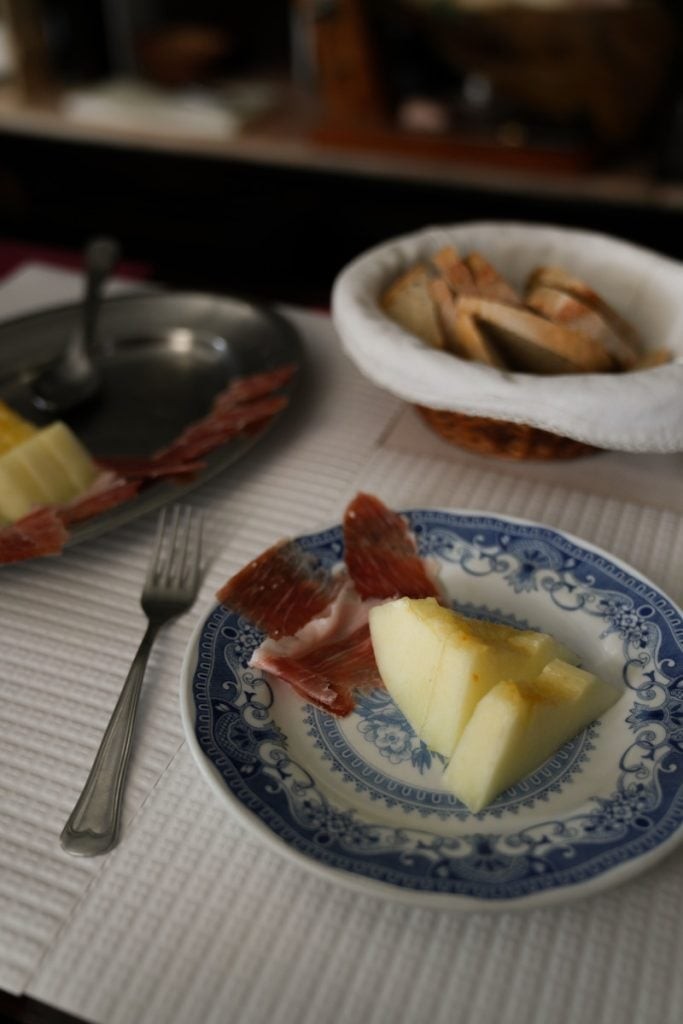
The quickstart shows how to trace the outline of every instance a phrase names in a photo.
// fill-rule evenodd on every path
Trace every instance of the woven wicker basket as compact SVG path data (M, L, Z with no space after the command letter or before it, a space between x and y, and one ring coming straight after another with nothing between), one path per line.
M445 440L459 447L476 453L511 459L534 459L539 460L566 459L597 453L599 449L584 443L524 424L434 409L418 405L416 409L431 428Z

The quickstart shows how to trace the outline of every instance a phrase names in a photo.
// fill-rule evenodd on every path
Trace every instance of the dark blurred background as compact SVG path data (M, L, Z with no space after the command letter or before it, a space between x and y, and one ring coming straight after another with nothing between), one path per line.
M466 0L123 0L3 0L0 4L0 236L77 250L95 232L118 235L128 260L148 263L160 281L270 298L326 304L333 277L346 261L373 243L429 224L484 218L548 221L603 230L681 258L683 199L683 82L681 78L682 5L662 0L537 0L532 4Z

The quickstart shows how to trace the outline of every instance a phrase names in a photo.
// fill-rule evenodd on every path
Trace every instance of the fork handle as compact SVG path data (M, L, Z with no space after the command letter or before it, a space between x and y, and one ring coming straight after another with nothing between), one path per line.
M150 620L134 659L81 794L61 834L61 845L69 853L88 856L104 853L115 845L118 835L122 799L141 687L150 652L161 623Z

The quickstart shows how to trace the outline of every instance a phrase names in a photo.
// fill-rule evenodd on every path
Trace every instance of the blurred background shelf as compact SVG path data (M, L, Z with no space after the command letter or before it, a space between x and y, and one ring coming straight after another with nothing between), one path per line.
M153 265L156 275L172 283L248 291L258 296L326 302L334 274L356 253L380 240L430 223L479 218L545 220L604 230L683 259L683 90L680 78L681 13L676 4L638 2L544 11L518 3L475 12L455 0L278 0L249 5L203 0L4 0L0 22L6 44L0 50L0 230L6 237L79 247L89 233L106 230L119 234L129 258Z

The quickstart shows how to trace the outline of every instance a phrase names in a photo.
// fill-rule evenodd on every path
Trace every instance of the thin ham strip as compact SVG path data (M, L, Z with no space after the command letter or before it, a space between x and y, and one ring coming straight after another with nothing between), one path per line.
M231 578L217 593L218 600L243 615L272 638L292 636L314 618L323 614L343 585L343 577L335 577L318 569L294 542L281 542L268 549Z
M163 478L172 478L180 481L193 476L205 467L202 458L229 441L241 436L250 436L264 429L273 417L288 405L288 396L272 393L289 381L296 370L296 365L288 364L275 370L235 380L215 397L210 411L206 416L191 424L174 440L148 457L109 456L97 459L103 467L110 468L125 478L147 482Z
M288 404L287 397L280 395L273 395L225 410L215 409L205 417L190 426L173 442L152 457L152 462L163 464L172 459L191 460L207 454L220 445L256 427L261 428Z
M0 529L0 563L10 563L41 556L60 554L68 537L67 529L55 508L39 508L16 522Z
M217 395L214 401L214 407L223 409L232 408L236 405L251 401L272 393L285 385L294 375L297 371L297 364L286 364L273 370L236 379L225 389Z
M166 478L180 479L193 476L205 467L205 462L196 459L190 460L179 457L175 459L170 458L156 461L153 457L140 457L113 456L97 458L98 464L104 468L113 470L121 477L129 481L137 481L139 486L145 481Z
M59 509L59 515L65 527L80 522L109 510L129 500L136 495L140 488L140 481L117 478L103 486L90 490L80 497Z
M286 681L305 700L337 716L346 716L355 708L355 702L352 693L353 689L374 687L382 685L375 663L368 624L366 623L349 636L331 640L297 657L279 656L275 653L257 662L257 666Z
M360 596L364 598L393 598L403 596L412 598L441 597L436 584L429 576L424 561L419 557L414 539L403 517L389 509L373 495L361 493L348 505L344 518L345 561L350 575Z

